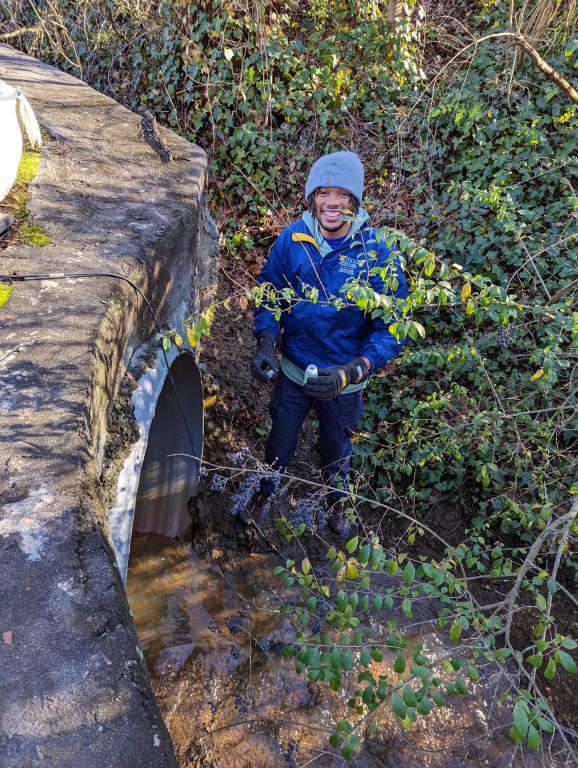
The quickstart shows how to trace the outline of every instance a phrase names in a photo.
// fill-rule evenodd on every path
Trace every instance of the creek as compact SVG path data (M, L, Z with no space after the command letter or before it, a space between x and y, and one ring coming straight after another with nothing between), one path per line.
M218 524L220 538L217 546L210 545L211 557L199 555L189 543L151 534L133 536L127 586L128 596L157 699L174 742L180 765L184 768L288 768L311 765L323 768L348 764L327 744L335 722L347 718L347 692L335 693L296 674L293 661L276 653L283 644L293 641L294 633L286 618L279 614L278 584L270 572L277 562L269 552L251 551L240 528L238 547L233 545L236 522L223 518ZM522 755L508 739L497 703L495 670L483 669L480 683L470 685L466 696L453 698L450 707L434 710L428 718L420 718L409 731L404 730L387 705L377 710L378 735L365 741L361 752L351 764L357 768L436 766L445 768L527 766L549 765L533 755ZM427 654L441 657L451 645L428 622L408 631L411 644L422 643ZM386 655L375 671L395 678L392 655ZM233 532L223 537L224 529Z

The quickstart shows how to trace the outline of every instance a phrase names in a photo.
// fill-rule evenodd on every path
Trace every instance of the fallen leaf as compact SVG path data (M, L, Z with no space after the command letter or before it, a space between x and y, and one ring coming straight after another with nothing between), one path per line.
M13 630L9 630L2 633L3 641L6 644L12 644L13 636Z
M217 400L217 395L213 395L208 397L203 400L203 410L207 410L213 406L214 406Z

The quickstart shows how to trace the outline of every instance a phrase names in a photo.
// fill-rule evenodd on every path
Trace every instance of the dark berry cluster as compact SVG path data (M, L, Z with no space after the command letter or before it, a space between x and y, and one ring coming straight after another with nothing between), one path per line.
M260 484L260 475L252 473L248 475L240 482L238 491L232 495L233 505L231 509L231 514L236 515L241 511L245 509L254 493L259 490Z
M229 631L233 634L237 634L243 630L245 621L249 613L250 608L248 604L244 604L238 614L229 619L226 625Z
M268 657L277 653L284 647L284 643L279 642L270 640L266 638L260 641L260 646L263 651L264 655L268 658Z
M227 627L230 633L235 635L242 631L243 627L242 625L242 621L239 616L232 617L227 623Z
M310 625L310 629L312 634L315 635L319 634L321 631L321 623L319 619L318 618L314 618L311 623Z
M227 479L223 476L215 472L212 476L211 481L211 491L221 493L224 491L226 485Z
M239 648L235 645L231 645L229 651L229 653L231 657L234 661L238 661L240 658L240 652Z
M249 461L253 458L249 448L244 446L239 451L235 452L231 452L227 454L227 458L231 465L236 466L246 467Z
M324 528L326 524L326 517L327 515L322 493L314 493L306 496L297 500L295 504L291 509L289 514L291 523L296 526L303 524L310 530L314 530L318 528Z
M241 694L235 694L234 700L235 708L242 714L247 714L248 710L248 704L247 700L245 696Z

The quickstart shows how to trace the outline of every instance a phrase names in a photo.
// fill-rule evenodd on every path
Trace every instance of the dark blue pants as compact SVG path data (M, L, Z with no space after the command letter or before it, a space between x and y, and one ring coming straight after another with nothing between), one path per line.
M321 469L327 483L335 487L348 489L348 477L352 447L351 436L357 429L363 406L362 391L343 394L334 399L326 401L318 400L307 395L302 387L291 381L280 370L272 391L271 402L269 408L272 419L272 427L265 446L265 461L271 466L283 472L289 464L295 451L301 426L312 408L316 411L319 421ZM274 482L264 478L261 482L261 491L270 496L274 490Z

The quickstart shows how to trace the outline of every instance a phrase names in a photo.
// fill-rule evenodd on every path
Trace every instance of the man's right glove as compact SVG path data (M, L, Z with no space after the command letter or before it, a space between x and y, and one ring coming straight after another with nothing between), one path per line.
M352 360L345 365L320 369L317 376L309 377L304 386L305 394L320 400L331 400L338 396L349 384L362 382L367 379L370 367L366 359L360 357Z
M275 337L271 332L263 331L257 336L258 344L256 355L251 363L250 369L252 376L258 381L266 383L275 379L278 371L278 365L276 356Z

